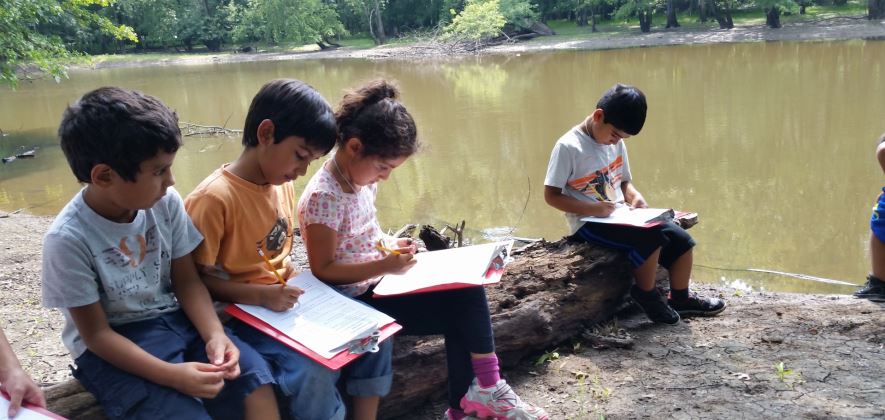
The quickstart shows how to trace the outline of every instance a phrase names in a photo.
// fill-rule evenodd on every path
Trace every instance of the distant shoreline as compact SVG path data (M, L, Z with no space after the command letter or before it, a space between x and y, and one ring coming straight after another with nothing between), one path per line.
M627 32L614 32L610 35L591 37L567 37L561 36L539 37L532 40L487 47L472 53L454 53L428 44L418 43L402 46L382 46L365 49L341 48L332 50L305 52L287 52L229 53L186 55L165 59L145 59L96 61L90 64L72 65L71 71L86 71L96 69L217 64L247 62L353 58L372 59L404 59L413 60L485 55L562 51L600 50L645 47L731 43L799 41L840 41L857 39L864 40L885 40L885 21L874 21L858 16L829 18L815 21L785 24L781 29L771 29L764 25L744 25L729 29L688 28L656 29L649 33L642 33L638 30Z

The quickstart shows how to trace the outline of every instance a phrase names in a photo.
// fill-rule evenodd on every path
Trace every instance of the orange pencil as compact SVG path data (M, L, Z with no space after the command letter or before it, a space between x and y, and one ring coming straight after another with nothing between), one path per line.
M257 253L261 256L269 270L274 273L278 281L282 286L286 286L287 284L277 270L275 270L269 259L261 249L262 248L257 248Z

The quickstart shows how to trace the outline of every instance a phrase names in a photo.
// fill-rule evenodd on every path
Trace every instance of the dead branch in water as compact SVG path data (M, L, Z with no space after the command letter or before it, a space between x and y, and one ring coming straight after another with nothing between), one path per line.
M179 124L183 137L196 136L194 135L205 136L213 136L222 135L231 137L241 135L243 130L231 129L221 126L212 126L200 125L182 121Z

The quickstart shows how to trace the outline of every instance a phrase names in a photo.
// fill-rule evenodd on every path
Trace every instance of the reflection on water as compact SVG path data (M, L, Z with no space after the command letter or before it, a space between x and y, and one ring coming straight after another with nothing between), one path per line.
M482 232L557 239L567 231L563 217L542 201L543 180L551 146L562 133L592 111L599 94L617 81L639 85L649 97L649 117L643 133L627 141L635 183L651 204L699 211L702 223L690 230L697 240L696 262L715 269L698 268L695 278L708 281L740 281L759 289L845 293L851 288L767 274L720 270L724 268L761 268L861 283L867 269L868 214L883 179L873 155L885 108L885 42L857 41L830 43L772 43L673 47L475 57L436 61L321 60L102 70L75 73L60 85L45 80L21 85L18 91L0 90L0 155L13 154L22 147L39 146L38 158L0 166L0 210L26 209L35 214L54 214L78 189L53 135L65 105L89 90L102 85L117 85L149 92L176 109L182 121L240 128L252 96L268 79L287 77L304 79L335 103L345 88L378 76L397 79L428 149L402 166L380 190L379 206L382 223L394 229L406 222L441 224L466 219L473 238L482 239ZM186 193L215 168L240 154L239 138L190 138L178 155L174 169L179 191ZM302 188L307 178L296 181Z

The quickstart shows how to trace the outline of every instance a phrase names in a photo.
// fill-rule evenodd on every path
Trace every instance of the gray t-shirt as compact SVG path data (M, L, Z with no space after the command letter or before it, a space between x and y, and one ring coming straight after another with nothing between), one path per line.
M545 185L562 189L563 194L581 201L594 202L605 200L616 202L624 200L621 183L632 181L626 147L623 140L613 145L601 145L583 131L579 124L561 136L553 147L545 179ZM570 228L570 234L574 234L583 223L579 219L583 216L566 212L565 216Z
M62 339L74 360L87 350L73 322L68 309L100 302L110 325L119 325L148 319L177 310L179 306L171 288L171 261L191 252L203 239L185 212L181 198L176 190L169 188L165 196L150 209L138 211L131 223L117 223L100 216L85 203L82 190L64 207L53 222L44 238L42 273L43 304L47 307L60 309L66 320Z

